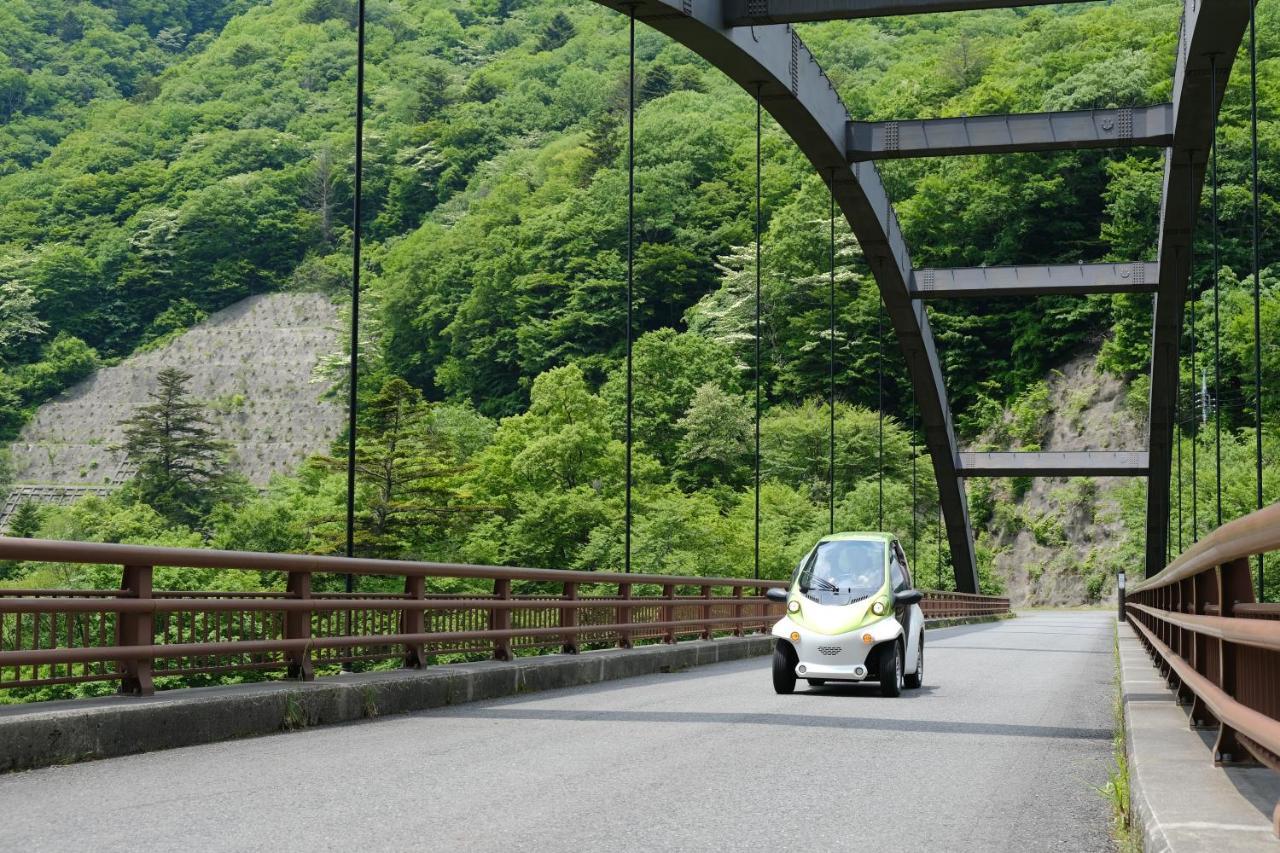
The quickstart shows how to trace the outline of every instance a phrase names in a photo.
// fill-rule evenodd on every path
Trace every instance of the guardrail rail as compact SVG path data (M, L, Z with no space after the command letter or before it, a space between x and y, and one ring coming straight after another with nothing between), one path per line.
M1129 588L1124 605L1126 616L1180 702L1188 705L1191 726L1218 728L1212 755L1215 763L1260 763L1280 772L1280 604L1256 603L1250 570L1251 557L1280 550L1280 503L1218 527L1154 576ZM1273 828L1280 836L1280 802L1273 812Z
M784 581L571 571L23 539L0 537L0 560L122 566L119 589L0 589L0 689L117 681L120 692L147 695L155 690L155 678L274 671L310 681L319 667L398 661L405 667L422 667L437 655L511 659L516 655L662 642L766 631L784 610L763 594ZM155 567L229 570L272 574L279 592L160 590L153 585ZM1007 612L1008 599L925 591L926 619ZM380 585L402 587L401 592L327 592L314 589L314 579L349 574L381 578ZM450 589L470 585L477 592L427 593L428 579L446 579ZM182 680L161 683L180 687Z

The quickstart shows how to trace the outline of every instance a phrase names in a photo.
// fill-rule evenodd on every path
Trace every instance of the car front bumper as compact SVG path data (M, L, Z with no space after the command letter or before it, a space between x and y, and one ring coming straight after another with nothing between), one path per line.
M871 651L881 644L902 636L902 627L895 617L890 616L846 633L834 635L820 634L807 629L785 616L773 627L772 635L791 644L797 655L796 675L801 678L813 679L858 681L865 679L873 668L868 661ZM800 635L798 640L792 640L792 633ZM871 642L864 641L864 635L870 635Z

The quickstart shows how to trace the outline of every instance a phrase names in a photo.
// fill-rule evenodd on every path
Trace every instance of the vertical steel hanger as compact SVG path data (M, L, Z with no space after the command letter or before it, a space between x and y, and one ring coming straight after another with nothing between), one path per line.
M754 576L757 580L760 575L760 430L761 408L761 283L762 195L761 191L762 173L762 108L761 99L763 83L758 83L756 95L756 144L755 209L755 333L754 337L755 351L754 377L755 381L754 464Z
M359 310L361 283L363 141L365 79L365 0L358 0L356 105L355 116L355 150L353 216L353 263L351 303L348 418L345 553L348 558L354 556L354 542L358 382ZM346 592L354 591L354 576L348 572L345 579ZM346 631L350 633L350 611L346 611Z
M836 283L836 249L835 245L836 229L836 207L834 195L834 187L836 170L832 168L829 189L830 211L829 222L830 226L829 241L829 436L829 533L834 534L835 474L835 441L836 419L835 365L836 305L835 299Z
M633 475L633 346L635 187L635 121L636 115L635 92L636 69L635 32L635 4L630 6L629 21L628 118L628 183L626 321L626 402L625 425L625 516L624 573L631 573L633 512L632 503Z
M878 304L877 327L878 362L878 530L884 531L884 342L883 319L883 300Z
M1256 33L1256 13L1254 4L1250 2L1249 45L1251 110L1250 114L1251 138L1253 295L1254 355L1256 506L1260 511L1263 507L1263 447L1262 440L1263 428L1261 360L1260 280L1259 218L1258 113ZM1265 602L1265 558L1260 554L1257 558L1257 602Z
M1217 86L1216 56L1210 56L1210 80L1213 135L1211 147L1211 224L1212 246L1213 325L1215 468L1216 524L1219 528L1223 522L1222 488L1221 407L1220 316L1220 282L1218 188L1219 179L1217 157L1218 120L1219 116Z
M1191 459L1191 513L1192 527L1190 540L1193 544L1198 541L1199 532L1198 519L1198 446L1199 424L1197 409L1197 395L1195 391L1198 344L1196 326L1196 304L1198 297L1194 261L1194 235L1196 220L1197 201L1194 186L1194 152L1189 152L1188 161L1189 225L1188 262L1188 296L1190 304L1189 327L1191 407L1190 429Z

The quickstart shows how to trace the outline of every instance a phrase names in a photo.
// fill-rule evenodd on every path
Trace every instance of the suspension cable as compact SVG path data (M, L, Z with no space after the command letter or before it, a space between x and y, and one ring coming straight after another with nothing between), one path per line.
M878 525L877 529L883 532L884 528L884 365L883 298L878 306L877 324L878 358Z
M911 430L912 488L912 501L911 505L912 515L912 566L916 566L918 550L918 479L917 470L918 466L917 451L917 415L916 404L913 397L911 412Z
M1256 45L1256 18L1255 5L1250 2L1249 45L1251 111L1252 220L1253 292L1255 425L1256 509L1263 509L1263 415L1262 408L1260 288L1258 128L1257 60ZM1265 602L1265 558L1260 554L1257 558L1257 602Z
M1176 432L1177 490L1177 544L1178 554L1182 553L1184 547L1183 542L1183 430L1181 425L1183 408L1183 381L1180 375L1183 339L1183 331L1182 326L1185 312L1179 312L1179 326L1177 340L1177 353L1176 368L1178 372L1175 399L1175 419L1174 428Z
M829 424L829 533L834 534L835 478L835 441L836 419L835 362L836 310L835 294L836 290L836 208L834 190L836 170L832 167L829 188L830 211L829 222L830 227L829 238Z
M1194 185L1194 152L1189 152L1188 165L1189 228L1188 257L1188 295L1190 303L1190 338L1189 343L1190 355L1191 415L1191 517L1192 523L1191 540L1193 544L1198 541L1198 451L1199 419L1196 411L1198 398L1195 392L1198 341L1196 327L1196 305L1198 297L1198 290L1195 279L1194 252L1194 235L1198 208Z
M354 556L357 414L358 406L359 303L361 284L363 136L365 79L365 0L358 0L356 105L355 114L355 150L353 212L352 225L353 235L349 376L345 553L349 558ZM348 572L345 579L346 592L354 591L354 576ZM350 612L347 612L346 631L350 634Z
M631 573L633 512L632 501L633 477L633 339L635 188L635 141L636 107L635 101L636 63L635 36L636 30L635 7L633 3L629 11L628 123L628 176L626 322L626 387L625 450L624 573Z
M1218 111L1216 56L1210 55L1211 75L1210 79L1213 134L1211 148L1212 183L1211 188L1212 284L1213 288L1214 386L1216 526L1220 527L1223 522L1222 489L1221 417L1220 312L1219 228L1218 215L1218 166L1217 161Z
M761 463L760 446L761 394L761 290L762 274L761 267L762 195L761 191L762 173L762 83L758 83L756 94L756 120L755 229L755 318L754 350L755 410L754 435L755 446L754 455L754 578L760 579L760 505Z

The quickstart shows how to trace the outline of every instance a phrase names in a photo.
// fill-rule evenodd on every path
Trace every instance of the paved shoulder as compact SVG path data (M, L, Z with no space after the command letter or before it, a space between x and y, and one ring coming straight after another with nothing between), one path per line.
M872 686L801 688L791 697L773 694L766 660L753 660L330 728L29 772L0 778L7 847L28 850L61 850L69 839L94 850L168 850L193 844L213 850L749 850L1108 850L1108 806L1099 793L1110 767L1113 616L1065 611L927 633L927 684L896 699L882 699Z

